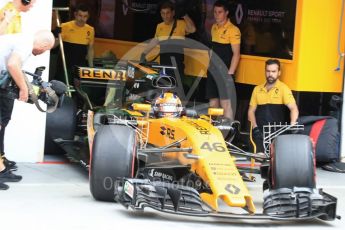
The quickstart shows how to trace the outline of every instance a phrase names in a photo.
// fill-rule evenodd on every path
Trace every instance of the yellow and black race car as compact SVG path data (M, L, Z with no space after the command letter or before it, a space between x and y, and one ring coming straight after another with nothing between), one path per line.
M161 80L159 74L150 68L143 67L138 64L129 62L126 70L108 70L79 68L81 84L99 84L114 85L131 84L130 88L137 88L135 84L150 84L160 88L160 93L149 103L143 101L122 103L121 108L89 108L88 114L84 116L87 121L87 130L88 152L85 163L89 170L91 193L96 200L109 201L116 201L135 210L142 210L147 207L169 213L202 217L207 216L231 218L285 219L305 219L318 218L324 220L333 220L338 217L336 213L337 199L321 190L316 189L315 164L312 144L308 136L296 134L280 135L273 140L271 136L268 142L269 152L265 154L255 154L242 151L228 141L230 137L224 138L224 131L230 131L231 135L236 123L222 120L223 110L209 107L207 114L199 114L194 111L184 108L180 100L171 88L173 81L165 76ZM253 198L244 180L248 178L247 171L260 173L264 180L263 213L257 213ZM237 166L235 155L261 161L260 168ZM221 212L219 208L220 199L228 206L244 211L227 213ZM67 141L57 140L62 147L68 145ZM67 152L70 148L65 148Z

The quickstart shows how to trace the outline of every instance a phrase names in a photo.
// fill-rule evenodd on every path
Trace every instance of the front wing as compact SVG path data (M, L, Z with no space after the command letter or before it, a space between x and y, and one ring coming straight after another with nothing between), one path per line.
M231 218L236 219L260 219L283 220L301 220L319 218L323 220L333 220L340 217L336 215L336 199L328 194L321 191L319 195L314 199L315 195L309 194L304 191L302 196L300 190L292 191L294 190L275 191L271 194L267 195L264 204L265 214L252 214L245 213L241 214L224 212L216 212L208 208L201 199L198 191L193 188L177 184L169 183L158 181L151 181L147 179L131 179L123 178L115 185L115 200L123 205L127 208L131 208L134 210L143 210L148 207L162 212L174 214L202 217ZM283 204L284 208L279 208Z

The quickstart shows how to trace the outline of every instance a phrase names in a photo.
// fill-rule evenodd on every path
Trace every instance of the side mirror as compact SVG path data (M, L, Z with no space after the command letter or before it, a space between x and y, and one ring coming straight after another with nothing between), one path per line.
M151 110L151 105L149 104L134 103L133 105L132 103L133 110L138 111L149 113Z
M224 113L224 109L220 108L209 108L208 111L208 115L211 116L222 116Z

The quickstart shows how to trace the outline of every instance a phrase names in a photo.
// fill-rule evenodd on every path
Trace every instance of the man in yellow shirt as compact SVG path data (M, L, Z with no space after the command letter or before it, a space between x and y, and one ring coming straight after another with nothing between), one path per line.
M20 33L22 28L21 27L21 17L20 13L22 12L26 12L30 10L36 1L37 0L14 0L9 2L4 6L0 9L0 35L5 34L7 34Z
M214 11L214 16L216 23L211 27L212 44L212 48L210 56L210 61L206 85L206 98L209 99L209 103L210 107L220 107L224 109L224 117L228 118L232 120L235 118L232 110L230 94L235 92L229 92L232 90L231 81L233 86L233 76L237 68L240 58L240 52L241 34L238 28L229 21L229 12L227 2L223 0L219 0L215 2L213 7Z
M73 65L83 66L87 65L93 68L94 48L94 38L95 32L93 27L87 24L87 20L88 20L90 16L88 6L83 4L79 4L76 8L74 15L75 19L71 21L61 24L61 34L64 45L66 60L68 67L73 67Z
M265 67L266 82L255 87L252 94L248 111L248 119L251 123L253 136L258 152L263 152L263 126L272 123L289 122L294 125L297 122L299 111L293 95L289 87L279 80L279 76L281 75L280 64L279 60L275 59L267 59ZM287 118L287 108L290 112L290 116Z
M184 57L183 42L187 34L194 33L196 30L195 26L193 22L188 15L182 16L183 20L175 19L175 7L173 3L168 1L162 3L160 8L160 12L163 22L157 25L156 30L155 36L149 43L145 48L140 59L143 61L146 59L146 55L157 45L160 44L160 64L162 65L173 66L172 58L175 58L177 70L182 78L184 71Z

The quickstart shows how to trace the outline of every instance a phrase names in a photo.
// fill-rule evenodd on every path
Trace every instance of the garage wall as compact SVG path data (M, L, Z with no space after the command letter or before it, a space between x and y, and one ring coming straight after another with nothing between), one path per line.
M6 129L5 144L5 150L6 154L9 159L21 162L38 162L43 160L45 127L46 115L38 111L34 105L16 101L15 104L12 119ZM35 31L42 29L50 29L51 24L52 0L37 0L37 1L33 8L28 12L22 14L22 28L24 33L35 33ZM33 72L37 66L46 66L43 76L44 81L48 79L49 67L49 52L35 57L33 55L23 68L25 70Z

